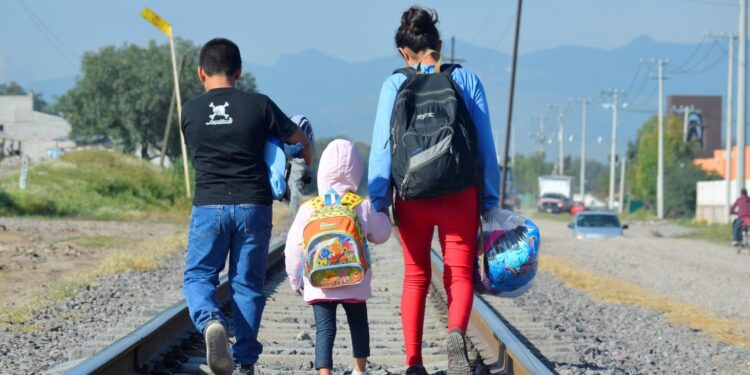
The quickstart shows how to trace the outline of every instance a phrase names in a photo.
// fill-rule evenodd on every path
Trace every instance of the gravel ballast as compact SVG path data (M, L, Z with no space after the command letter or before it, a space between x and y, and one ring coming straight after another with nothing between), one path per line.
M535 281L535 285L529 292L514 301L526 311L532 312L535 318L558 333L561 339L570 343L578 357L576 363L554 363L555 370L563 374L744 374L750 372L750 351L714 341L704 332L692 330L687 327L674 325L666 320L663 314L631 306L592 301L585 293L569 288L562 282L548 274L540 273Z

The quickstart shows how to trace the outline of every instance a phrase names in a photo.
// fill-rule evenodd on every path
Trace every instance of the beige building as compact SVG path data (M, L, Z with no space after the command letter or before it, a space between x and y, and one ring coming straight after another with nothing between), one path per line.
M70 124L61 117L33 110L33 95L0 95L0 150L5 157L20 151L21 155L27 156L33 161L38 161L49 158L50 150L73 147L74 143L68 140L59 141L55 139L66 139L71 129Z

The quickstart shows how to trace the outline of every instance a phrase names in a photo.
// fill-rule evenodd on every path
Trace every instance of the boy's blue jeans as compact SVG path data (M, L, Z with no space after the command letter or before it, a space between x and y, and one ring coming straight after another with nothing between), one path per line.
M239 204L241 205L215 205L193 206L191 217L186 264L184 274L184 293L192 320L196 328L202 333L208 320L217 319L229 328L228 320L220 310L217 301L216 290L221 272L229 254L229 271L228 275L231 287L234 330L236 341L232 348L233 356L236 362L243 364L255 364L262 350L262 345L257 339L258 332L266 298L263 292L266 264L272 225L272 209L270 205Z

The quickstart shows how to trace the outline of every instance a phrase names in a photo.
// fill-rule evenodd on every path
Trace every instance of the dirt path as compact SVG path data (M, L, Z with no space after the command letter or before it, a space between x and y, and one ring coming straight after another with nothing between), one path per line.
M172 234L180 230L184 231L187 224L90 221L63 219L44 219L12 218L2 217L0 221L0 284L5 287L0 289L0 308L18 303L26 298L31 292L48 285L54 280L61 277L97 264L110 251L116 249L126 249L134 243L147 239Z
M722 317L750 321L750 257L747 253L738 256L732 247L694 239L671 238L664 236L665 230L649 224L631 224L631 230L626 230L625 238L605 240L577 240L571 237L565 222L535 218L542 231L542 253L565 258L580 268L600 275L611 276L636 284L648 290L684 303L704 308Z

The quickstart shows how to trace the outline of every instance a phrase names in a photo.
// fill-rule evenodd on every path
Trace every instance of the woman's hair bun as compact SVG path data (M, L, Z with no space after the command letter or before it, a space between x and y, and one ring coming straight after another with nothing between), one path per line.
M397 47L407 47L413 51L418 52L427 49L437 49L440 40L439 33L437 29L438 15L433 9L425 9L415 5L404 11L401 17L401 24L396 33L395 40Z

